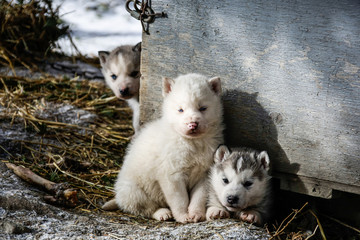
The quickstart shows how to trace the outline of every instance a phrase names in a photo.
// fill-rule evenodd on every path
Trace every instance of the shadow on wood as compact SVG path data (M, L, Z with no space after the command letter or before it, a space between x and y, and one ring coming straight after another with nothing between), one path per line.
M273 113L268 113L257 100L257 93L252 94L236 90L229 90L223 94L223 98L225 122L226 127L225 132L225 142L228 146L233 147L245 146L260 150L266 150L270 157L271 165L271 169L277 169L280 164L282 168L284 168L293 175L293 181L297 181L297 190L300 192L306 192L306 188L300 179L296 175L300 168L300 164L296 163L291 163L278 141L278 134L275 124L282 124L282 118L281 114ZM234 129L236 129L236 133L234 133Z

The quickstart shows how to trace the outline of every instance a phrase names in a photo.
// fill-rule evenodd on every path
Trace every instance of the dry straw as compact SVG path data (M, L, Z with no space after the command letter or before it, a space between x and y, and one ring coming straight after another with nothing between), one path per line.
M113 196L112 187L117 174L121 165L125 149L133 132L131 125L130 109L126 107L125 103L111 96L111 92L101 84L92 84L87 81L76 81L51 77L45 77L37 79L18 77L0 76L0 104L3 108L0 115L0 121L11 126L16 126L17 131L34 136L30 139L18 139L8 140L7 145L18 146L10 148L14 151L7 150L7 158L3 160L27 167L44 178L57 182L68 182L73 188L82 189L84 199L83 204L77 207L88 209L98 208L103 201ZM94 114L91 122L78 124L58 121L54 116L45 114L49 109L58 106L74 106L78 109ZM53 108L51 113L57 113ZM7 148L3 145L2 150Z

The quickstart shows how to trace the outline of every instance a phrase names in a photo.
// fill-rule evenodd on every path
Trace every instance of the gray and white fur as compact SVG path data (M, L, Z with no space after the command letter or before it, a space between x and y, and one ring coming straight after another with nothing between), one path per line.
M102 70L106 83L113 91L117 98L126 100L133 112L133 117L132 122L135 133L138 132L140 127L139 122L139 98L140 76L141 78L140 70L141 48L141 42L134 46L128 45L121 46L116 48L110 52L106 51L99 51L98 53Z
M260 225L264 223L269 216L269 208L271 200L270 193L270 177L268 174L270 160L266 151L261 152L247 148L238 148L231 152L225 145L221 145L217 150L214 156L215 163L210 172L209 183L208 210L206 214L207 220L211 220L219 218L226 218L232 216L247 222L254 223Z

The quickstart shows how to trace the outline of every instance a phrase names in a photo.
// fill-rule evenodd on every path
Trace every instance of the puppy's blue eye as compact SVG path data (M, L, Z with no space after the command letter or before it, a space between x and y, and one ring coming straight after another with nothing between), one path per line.
M114 74L111 75L111 76L113 80L116 80L117 78L118 77Z
M178 112L182 113L183 112L185 111L181 108L177 110L179 111Z
M203 106L204 107L200 107L199 110L201 112L205 111L206 109L207 111L207 107Z
M229 180L228 179L224 177L223 179L222 179L225 184L228 184L229 182Z

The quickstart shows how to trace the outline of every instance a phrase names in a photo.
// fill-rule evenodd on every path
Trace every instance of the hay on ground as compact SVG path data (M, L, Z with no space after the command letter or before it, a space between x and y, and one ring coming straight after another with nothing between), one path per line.
M101 84L92 84L87 81L49 77L34 79L19 77L0 76L0 121L10 126L15 126L18 132L24 131L23 135L30 135L30 138L5 140L6 146L0 146L6 153L7 157L1 160L27 167L39 175L54 182L67 182L73 187L82 191L82 204L77 208L97 210L102 203L113 196L112 186L121 165L126 147L133 132L131 124L131 111L124 102L113 97L111 92ZM84 122L76 122L84 116L91 116ZM72 113L68 116L61 116Z

